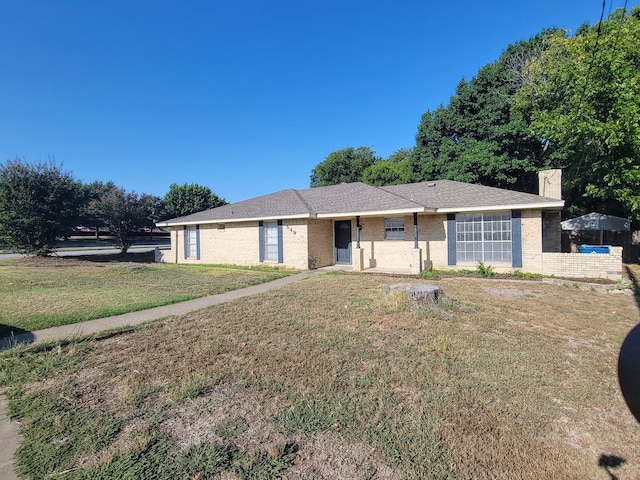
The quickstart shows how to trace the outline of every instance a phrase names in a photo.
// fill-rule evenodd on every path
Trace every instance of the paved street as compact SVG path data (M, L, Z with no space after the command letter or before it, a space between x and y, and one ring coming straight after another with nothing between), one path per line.
M53 254L62 257L84 255L102 255L115 254L119 253L119 249L114 241L105 240L99 241L90 239L83 241L73 241L61 242L54 250ZM147 241L136 242L129 250L129 252L144 253L152 250L157 247L162 248L170 248L170 240L167 238L159 238L157 239L150 239ZM0 253L0 259L5 259L20 258L25 255L10 253Z

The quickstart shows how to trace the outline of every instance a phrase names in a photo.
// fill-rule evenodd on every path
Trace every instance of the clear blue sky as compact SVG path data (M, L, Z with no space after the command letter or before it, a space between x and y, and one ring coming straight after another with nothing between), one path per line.
M508 44L527 38L548 27L566 27L571 32L584 22L596 24L601 14L602 0L517 0L438 2L426 0L361 1L339 0L200 0L0 0L0 69L0 161L20 157L31 163L51 158L81 181L109 180L126 189L163 196L171 183L199 183L232 202L287 188L308 188L310 171L332 151L349 146L369 146L382 158L403 147L412 147L422 113L447 103L461 77L471 79L481 66L496 60ZM607 0L605 13L624 5L624 0Z

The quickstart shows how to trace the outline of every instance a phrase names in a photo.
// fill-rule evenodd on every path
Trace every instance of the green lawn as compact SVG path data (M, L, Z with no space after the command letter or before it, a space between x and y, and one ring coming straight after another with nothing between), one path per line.
M207 295L220 293L268 281L288 275L293 272L272 268L243 268L227 266L213 266L158 264L148 262L149 254L128 254L115 256L72 258L30 258L0 261L0 336L6 336L12 332L31 331L59 325L68 324L169 304Z

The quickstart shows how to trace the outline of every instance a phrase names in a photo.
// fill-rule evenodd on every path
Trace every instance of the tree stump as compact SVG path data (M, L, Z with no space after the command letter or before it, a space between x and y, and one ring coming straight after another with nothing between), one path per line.
M400 290L406 292L410 301L417 303L431 305L437 305L440 300L446 297L446 296L441 288L436 286L424 284L413 284L402 283L398 284L393 284L389 286L389 292L396 290Z

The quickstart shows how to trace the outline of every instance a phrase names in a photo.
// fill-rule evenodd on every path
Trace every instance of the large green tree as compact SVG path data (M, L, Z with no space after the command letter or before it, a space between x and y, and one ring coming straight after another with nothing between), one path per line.
M636 7L628 14L621 10L616 11L605 21L598 25L581 27L572 38L560 31L548 39L549 48L527 65L527 76L530 81L517 92L515 105L517 110L531 113L531 131L543 145L547 162L564 169L563 184L565 197L571 214L579 214L594 210L640 219L640 7Z
M394 152L386 159L377 161L365 169L362 174L362 182L375 186L394 185L409 183L412 181L412 174L410 162L409 160L412 152L410 149L403 148Z
M89 207L89 212L97 218L101 223L109 229L110 233L118 239L120 243L121 253L126 253L131 246L140 229L147 227L153 224L155 208L161 199L147 194L138 195L135 191L128 192L121 188L111 184L108 189L102 193L100 197L91 201Z
M84 198L80 184L68 173L63 171L52 161L36 163L28 163L20 159L8 160L0 166L0 243L17 252L44 256L49 254L57 241L70 233L78 220Z
M174 183L170 185L169 190L162 199L162 217L167 218L174 218L183 216L227 204L226 200L213 193L209 187L199 185L194 183L179 185Z
M313 168L311 175L311 187L332 185L362 181L362 175L366 168L374 164L378 160L372 148L362 146L357 148L352 147L348 147L332 152L321 162Z
M95 237L100 238L100 228L104 226L101 219L97 217L91 208L92 202L98 199L109 190L117 186L111 181L105 182L99 181L95 181L87 184L82 184L82 188L84 197L84 204L82 210L81 216L78 223L95 229Z
M517 190L535 192L537 184L537 171L544 166L543 148L538 138L530 132L527 111L514 111L511 107L511 99L519 87L528 81L523 73L531 59L537 57L546 45L545 40L553 31L545 31L531 39L508 46L497 61L483 66L470 81L461 80L448 106L441 106L434 111L426 111L420 123L416 137L416 144L411 157L412 181L421 181L442 178Z

